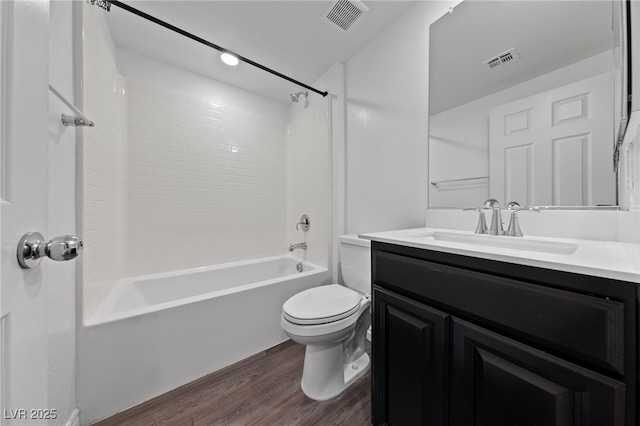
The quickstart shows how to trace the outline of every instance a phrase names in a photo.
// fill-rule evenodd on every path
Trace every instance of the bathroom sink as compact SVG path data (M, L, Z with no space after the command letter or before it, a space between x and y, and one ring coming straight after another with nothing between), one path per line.
M479 234L469 234L450 232L436 231L431 233L421 235L417 238L429 239L439 241L472 245L477 246L485 246L508 249L532 251L551 254L570 255L574 253L578 248L578 244L534 238L520 237L498 236Z

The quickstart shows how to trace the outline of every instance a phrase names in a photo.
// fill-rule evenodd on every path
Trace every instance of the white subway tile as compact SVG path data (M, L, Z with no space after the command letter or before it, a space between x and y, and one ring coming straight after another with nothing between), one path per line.
M186 96L185 99L185 103L196 106L203 106L205 105L205 101L203 99L199 99L192 97Z
M116 225L125 226L134 237L127 242L127 273L142 274L282 253L288 244L287 191L286 124L204 100L137 83L128 83L127 88L127 104L129 112L125 117L126 140L119 155L109 139L117 139L118 127L102 130L90 151L95 152L88 163L97 171L91 175L97 184L106 187L89 190L91 197L98 200L87 208L97 219L90 224L105 230ZM296 178L308 182L313 194L301 194L300 202L309 208L329 203L321 180L327 177L315 163L319 154L314 151L305 157L298 155L305 162L295 169ZM123 177L107 180L110 171L123 168L112 163L126 164ZM118 203L117 185L124 187L126 208ZM158 249L158 242L171 245L175 250L168 254ZM318 215L317 229L325 229L329 218ZM96 277L105 272L92 263L91 275ZM106 257L107 246L96 244L93 248ZM126 216L123 223L115 219L123 208ZM304 191L296 185L291 194ZM197 256L187 256L198 246ZM305 175L314 173L313 182ZM320 239L316 246L327 246ZM105 153L109 161L99 160Z
M151 176L153 175L152 170L153 172L153 169L149 167L134 166L130 166L129 169L129 174L132 176Z
M162 131L153 131L151 134L151 139L152 137L155 141L162 142L174 142L175 138L175 136L171 134L166 133Z
M150 139L154 139L153 134L149 129L145 129L133 127L128 127L126 133L128 137L133 137Z
M152 97L152 102L156 105L158 105L166 107L175 107L175 100L174 98L158 94L153 94Z

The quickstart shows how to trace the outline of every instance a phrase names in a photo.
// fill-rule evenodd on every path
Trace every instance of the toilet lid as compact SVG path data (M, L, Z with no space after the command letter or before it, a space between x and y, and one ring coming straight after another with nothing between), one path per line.
M350 289L338 284L330 284L305 290L293 296L286 301L283 306L283 315L288 321L298 324L321 324L336 321L348 317L357 311L360 305L362 299L362 295Z

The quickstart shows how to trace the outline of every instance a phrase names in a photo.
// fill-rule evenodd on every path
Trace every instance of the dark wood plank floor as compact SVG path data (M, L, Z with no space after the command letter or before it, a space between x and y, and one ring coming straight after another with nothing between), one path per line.
M184 426L219 425L246 426L251 425L347 425L351 426L370 425L370 372L362 377L341 395L331 400L319 402L306 397L300 388L305 346L288 341L142 404L98 422L96 426L142 426L161 425Z

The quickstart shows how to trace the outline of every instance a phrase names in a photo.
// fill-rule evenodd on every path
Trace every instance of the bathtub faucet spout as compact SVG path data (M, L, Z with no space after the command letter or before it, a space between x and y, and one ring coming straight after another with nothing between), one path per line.
M293 244L290 245L288 250L291 252L295 250L296 249L301 249L306 250L307 248L307 244L304 242L301 243Z

